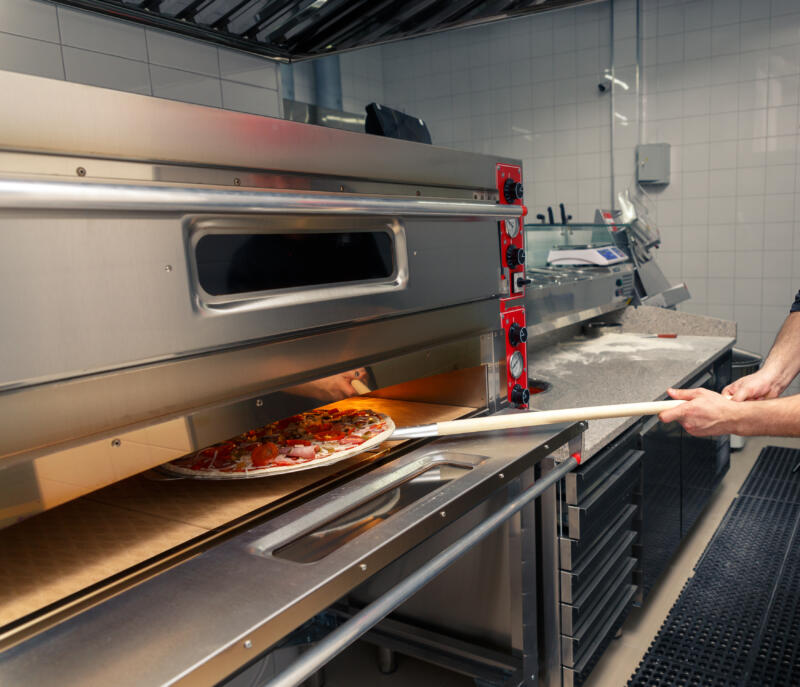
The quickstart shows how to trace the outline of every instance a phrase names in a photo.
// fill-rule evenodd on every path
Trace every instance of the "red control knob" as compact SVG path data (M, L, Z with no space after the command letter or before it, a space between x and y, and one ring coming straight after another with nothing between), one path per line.
M525 343L528 338L527 328L515 322L510 325L508 332L508 336L509 344L513 347L515 347L521 343Z
M503 185L503 196L508 204L513 204L517 200L521 200L523 197L523 185L511 178L507 178Z
M513 245L509 245L506 251L506 260L508 267L513 269L514 267L525 264L526 255L524 250Z
M511 392L511 400L513 404L520 405L527 405L529 401L530 397L530 393L528 389L523 387L519 384L515 384Z

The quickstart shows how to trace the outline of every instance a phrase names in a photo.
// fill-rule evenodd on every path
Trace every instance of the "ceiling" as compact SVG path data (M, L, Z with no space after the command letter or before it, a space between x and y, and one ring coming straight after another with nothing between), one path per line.
M64 4L106 14L272 58L284 60L300 60L461 27L472 26L530 13L590 3L597 0L423 0L248 0L57 0Z

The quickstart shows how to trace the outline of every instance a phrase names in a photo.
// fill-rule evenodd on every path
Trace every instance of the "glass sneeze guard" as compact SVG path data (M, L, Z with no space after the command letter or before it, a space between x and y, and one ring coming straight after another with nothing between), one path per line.
M547 257L551 249L565 246L582 247L590 245L603 246L616 244L610 225L600 224L578 223L562 225L544 224L524 224L526 260L527 269L548 267ZM614 225L620 232L627 225Z

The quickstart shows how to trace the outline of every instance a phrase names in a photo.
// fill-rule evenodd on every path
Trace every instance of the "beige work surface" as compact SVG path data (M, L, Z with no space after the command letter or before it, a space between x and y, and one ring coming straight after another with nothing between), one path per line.
M373 460L379 452L400 442L387 442L375 451L352 457L335 465L288 474L249 480L221 481L181 479L158 481L142 475L134 476L0 531L0 628L16 620L189 541L362 462ZM474 408L365 397L356 397L332 405L339 408L368 408L390 415L398 427L456 419L472 412Z

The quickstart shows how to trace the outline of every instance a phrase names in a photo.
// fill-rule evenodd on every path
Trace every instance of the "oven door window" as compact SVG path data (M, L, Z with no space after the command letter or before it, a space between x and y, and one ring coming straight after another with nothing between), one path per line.
M189 230L193 270L199 306L214 311L276 307L336 299L344 299L402 289L406 287L408 271L404 226L397 221L332 218L306 218L291 220L215 219L204 218L191 224Z
M393 276L394 268L392 239L386 231L373 232L268 233L262 234L206 234L197 243L195 251L200 286L210 295L217 296L298 288L322 285L385 279Z

